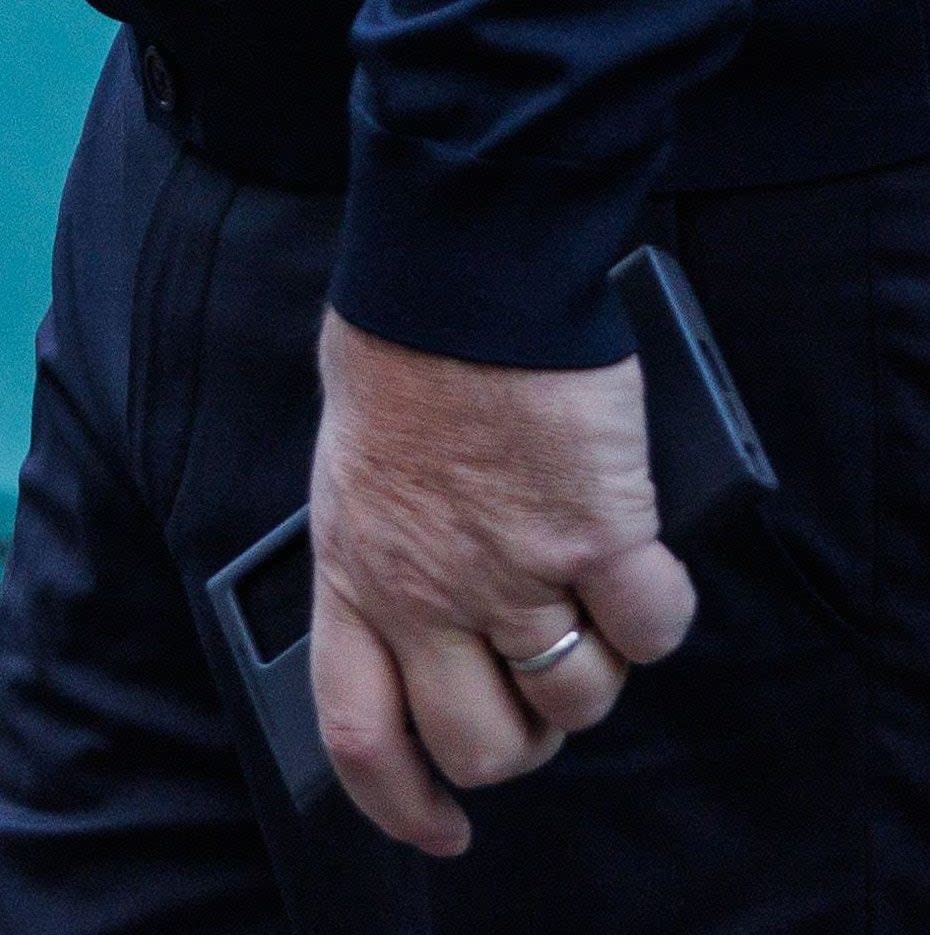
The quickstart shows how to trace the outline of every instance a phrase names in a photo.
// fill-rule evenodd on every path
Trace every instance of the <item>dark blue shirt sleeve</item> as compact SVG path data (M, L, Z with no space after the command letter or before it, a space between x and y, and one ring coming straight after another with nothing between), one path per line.
M644 200L662 167L678 96L724 66L742 43L752 16L749 0L367 0L353 28L353 43L359 62L352 97L352 165L342 250L330 293L339 314L359 327L408 346L467 359L532 367L591 367L617 361L636 349L628 323L608 295L605 272L627 246Z

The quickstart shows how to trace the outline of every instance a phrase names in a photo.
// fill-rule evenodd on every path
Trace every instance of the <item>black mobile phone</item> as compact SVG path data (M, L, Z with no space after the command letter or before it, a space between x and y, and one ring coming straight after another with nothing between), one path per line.
M631 319L638 342L640 364L644 374L652 476L655 482L663 539L671 544L708 531L719 519L763 493L777 488L777 479L692 288L678 262L669 253L646 245L616 265L608 275L623 310Z
M655 481L664 539L673 544L708 529L720 517L777 486L776 478L684 272L672 255L646 245L612 268L609 279L636 332L645 382L652 473ZM309 503L209 580L207 590L270 747L297 809L305 812L333 777L317 731L308 664L311 552L308 533Z

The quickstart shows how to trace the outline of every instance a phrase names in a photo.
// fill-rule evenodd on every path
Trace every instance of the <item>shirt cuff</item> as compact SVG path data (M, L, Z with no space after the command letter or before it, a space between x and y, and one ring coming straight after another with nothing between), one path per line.
M656 152L627 154L627 166L606 168L545 160L485 161L440 144L395 135L370 124L364 115L355 114L351 175L341 251L329 293L340 316L365 331L420 350L480 362L532 368L590 368L614 363L636 351L632 328L606 281L607 271L626 249L660 161Z

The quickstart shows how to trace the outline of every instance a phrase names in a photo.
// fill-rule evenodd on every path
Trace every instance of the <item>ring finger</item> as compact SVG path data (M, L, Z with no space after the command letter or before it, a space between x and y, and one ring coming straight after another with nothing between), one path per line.
M626 679L628 668L626 661L611 649L592 626L584 623L578 606L568 600L532 611L532 618L522 624L510 639L498 636L494 641L496 649L510 665L510 671L516 686L535 711L550 724L564 731L578 731L592 726L604 718L614 705ZM528 660L546 652L570 633L579 633L579 639L569 650L549 664L535 669L524 670L513 664Z

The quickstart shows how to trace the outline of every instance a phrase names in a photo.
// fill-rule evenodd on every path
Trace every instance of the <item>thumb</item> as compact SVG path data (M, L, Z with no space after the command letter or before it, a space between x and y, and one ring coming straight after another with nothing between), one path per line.
M697 597L685 566L658 540L603 557L587 567L580 579L575 582L574 589L600 633L626 659L638 663L654 662L673 652L683 641L696 611Z

